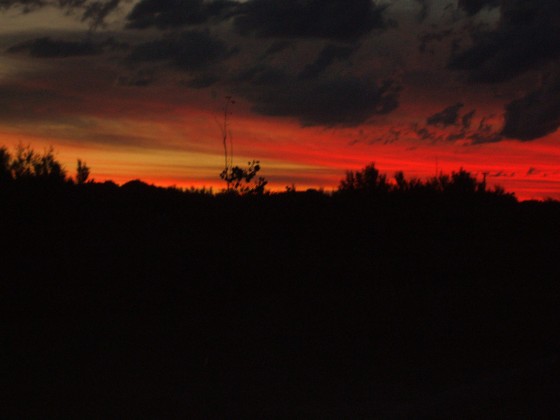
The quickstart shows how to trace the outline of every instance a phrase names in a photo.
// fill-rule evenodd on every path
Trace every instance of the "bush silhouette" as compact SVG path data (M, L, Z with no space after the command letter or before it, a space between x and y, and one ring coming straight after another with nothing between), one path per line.
M368 196L379 195L380 193L387 194L411 195L415 196L422 195L432 196L436 194L451 197L498 197L511 200L515 200L513 193L506 193L502 187L496 186L491 190L487 189L485 175L481 182L473 175L461 167L457 172L453 171L450 175L441 173L437 176L429 178L424 181L418 178L407 179L402 171L397 171L394 175L394 182L389 182L384 174L380 174L374 163L370 163L362 169L357 171L347 171L345 178L341 180L338 189L338 193L353 193Z
M90 173L90 169L86 164L86 163L79 159L77 160L76 177L76 183L79 185L85 184L89 179Z
M35 152L29 145L25 146L20 144L16 147L13 157L4 147L0 153L0 177L18 182L37 181L43 181L61 184L66 181L66 172L61 163L57 161L54 155L54 150L52 147L48 149L42 154Z
M238 166L228 167L225 168L220 175L220 178L226 182L228 187L227 192L231 192L241 194L252 194L259 195L263 194L268 181L262 176L256 177L261 168L259 161L254 160L248 163L247 170Z
M370 163L366 167L359 171L347 171L345 179L341 180L339 187L339 192L358 192L367 194L371 194L383 192L387 192L389 189L386 176L379 173L374 163Z
M9 152L3 145L0 149L0 183L8 181L12 179L11 170L11 156Z

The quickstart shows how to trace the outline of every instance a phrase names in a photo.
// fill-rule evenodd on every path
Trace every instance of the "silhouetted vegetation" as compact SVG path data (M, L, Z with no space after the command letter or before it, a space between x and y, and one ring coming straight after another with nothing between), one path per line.
M395 172L393 183L389 182L386 175L380 174L374 163L370 163L360 171L347 171L346 176L339 185L338 192L345 194L352 193L372 196L392 193L401 195L405 194L412 195L429 195L440 194L468 199L477 196L481 196L497 198L514 201L514 193L506 193L501 186L494 186L492 190L487 188L486 179L479 181L469 172L461 168L457 172L453 172L449 175L441 173L436 176L423 181L417 178L407 179L402 171Z
M90 169L86 164L86 163L79 159L77 160L76 179L76 183L79 185L83 184L87 182L88 182L90 174Z
M248 168L246 169L236 166L230 167L223 170L220 176L227 184L227 192L231 192L239 194L255 194L260 195L265 192L265 188L268 182L263 176L257 176L261 168L258 161L253 161L248 163Z
M13 182L17 184L25 184L29 186L59 186L74 182L67 174L66 170L60 162L56 159L54 151L52 147L40 153L32 149L30 145L26 145L18 144L15 148L13 155L5 146L0 147L0 184ZM78 159L75 181L79 186L89 181L90 169L82 160Z
M29 146L24 146L20 144L16 147L14 155L11 155L5 147L0 148L0 180L23 182L31 180L38 182L63 183L66 179L66 172L55 158L53 149L48 149L42 154L37 153Z
M3 336L6 346L4 381L8 383L3 414L8 418L207 417L338 417L342 418L491 417L534 417L560 408L556 392L560 383L559 337L560 261L560 202L517 202L511 194L493 190L464 170L426 180L406 179L402 172L387 180L373 165L347 175L336 193L328 194L316 190L259 195L214 194L211 190L160 188L135 179L121 186L111 182L64 181L60 189L27 186L41 184L42 176L28 175L29 182L17 182L12 163L30 155L24 150L13 155L0 147L0 230L2 237ZM64 169L48 158L48 170L25 164L31 174L50 172L59 183ZM46 156L32 153L31 163Z
M268 182L263 176L257 176L261 168L260 162L255 160L248 162L248 166L246 169L237 165L233 166L233 142L229 124L230 107L236 103L231 96L225 96L223 122L220 126L221 131L225 165L223 170L220 174L220 178L226 182L226 192L230 194L253 195L262 195Z

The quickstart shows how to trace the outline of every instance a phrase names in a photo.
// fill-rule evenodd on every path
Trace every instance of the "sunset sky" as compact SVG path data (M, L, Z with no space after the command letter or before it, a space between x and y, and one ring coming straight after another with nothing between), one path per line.
M426 177L463 168L511 191L520 199L560 198L560 43L560 1L554 0L212 0L0 0L0 145L30 144L37 151L53 145L59 159L72 174L78 157L86 161L97 181L111 179L118 183L137 178L160 185L223 187L219 176L224 164L220 127L226 95L235 99L229 120L234 149L234 164L244 165L250 160L259 160L272 189L335 188L347 169L358 169L371 162L389 176L402 169L407 177Z

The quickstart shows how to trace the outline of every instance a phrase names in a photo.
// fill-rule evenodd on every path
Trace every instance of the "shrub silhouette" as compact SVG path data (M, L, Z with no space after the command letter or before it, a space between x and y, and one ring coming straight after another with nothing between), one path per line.
M259 161L254 160L248 163L248 167L245 169L238 166L228 167L225 168L220 175L220 178L226 182L228 187L227 192L231 192L241 194L252 194L259 195L263 194L268 181L262 176L256 177L261 168L259 162Z
M0 149L0 183L2 183L11 180L12 178L10 164L11 166L11 156L9 152L6 147L2 146Z
M79 159L77 160L76 177L76 183L79 185L85 184L88 180L90 175L90 169L86 164L86 163Z
M38 153L29 145L17 144L12 155L5 146L0 146L0 183L9 183L14 182L18 184L32 185L37 184L60 185L74 182L71 178L67 177L67 171L60 162L56 159L54 150L51 146L42 153ZM89 179L90 173L90 169L83 160L78 159L75 180L76 184L80 185L94 181Z
M458 172L453 171L450 175L441 173L437 176L429 178L424 181L418 178L407 179L402 171L397 171L394 175L394 182L390 183L385 175L380 174L374 163L370 163L362 169L357 171L347 171L345 178L341 180L338 189L339 193L356 193L368 196L383 194L402 194L419 196L417 194L432 195L436 194L457 197L471 197L475 196L496 197L514 199L514 193L506 193L502 187L496 186L491 190L487 189L485 175L482 181L478 181L471 173L460 167Z
M358 192L367 194L371 194L383 192L387 192L389 188L387 181L386 175L380 174L374 163L370 163L366 167L359 171L347 171L345 179L341 180L339 187L339 192Z
M474 194L477 190L481 189L483 191L481 184L477 182L476 178L474 177L468 172L462 168L457 172L452 172L451 176L451 180L447 186L447 190L454 193L466 195Z
M42 154L37 153L29 145L25 146L20 144L16 147L14 156L10 155L4 147L1 153L2 176L15 181L22 182L34 180L46 181L50 183L56 183L63 184L66 180L66 172L61 163L57 161L54 155L54 150L52 147L48 149Z

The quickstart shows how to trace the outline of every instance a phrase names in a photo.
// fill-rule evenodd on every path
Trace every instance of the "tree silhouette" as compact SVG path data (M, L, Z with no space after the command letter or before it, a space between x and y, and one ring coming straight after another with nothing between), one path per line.
M42 154L35 152L29 145L25 146L19 144L16 148L14 156L10 158L9 154L3 153L3 160L9 159L9 169L11 178L16 181L35 180L41 180L56 183L63 183L66 179L66 172L61 163L57 161L54 155L54 150L51 146Z
M476 178L472 176L470 172L467 171L462 168L457 172L452 172L451 177L451 182L449 183L448 190L451 192L464 195L470 195L475 193L478 189L479 184L476 179Z
M256 177L261 168L258 161L252 160L254 161L248 162L248 168L246 169L236 166L224 169L220 176L228 185L228 191L243 194L263 194L268 181L262 176Z
M86 164L85 162L79 159L77 160L76 177L76 183L79 185L85 184L88 181L90 173L90 169Z
M367 194L372 194L382 192L386 192L390 189L387 180L386 175L380 174L374 163L370 163L364 169L357 171L347 171L345 179L341 180L338 190L341 192L357 192Z
M392 194L396 193L410 195L428 195L441 194L454 197L498 197L511 200L515 200L513 193L506 193L502 187L496 185L492 190L487 189L486 174L484 174L481 182L473 175L461 167L457 172L453 171L450 175L441 173L424 181L418 178L407 179L402 171L397 171L394 175L394 182L390 183L384 174L380 174L374 163L370 163L360 170L356 171L347 171L345 178L341 180L338 190L339 193L348 193L361 194L369 196L382 193Z
M12 158L9 152L6 147L2 146L0 149L0 183L8 181L12 179L11 173L11 169L10 167Z

